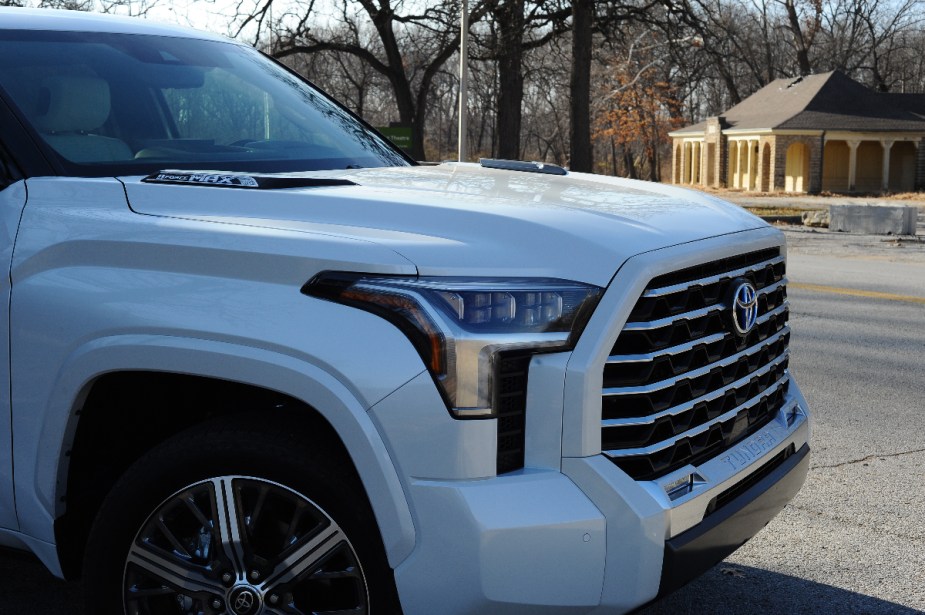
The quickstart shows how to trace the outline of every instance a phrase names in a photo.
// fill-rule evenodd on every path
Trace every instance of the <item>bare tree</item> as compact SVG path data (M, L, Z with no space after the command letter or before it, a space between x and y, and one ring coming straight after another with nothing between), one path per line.
M917 60L914 41L921 34L925 16L925 4L920 0L903 0L899 2L880 0L844 0L828 6L823 15L823 27L820 33L819 51L817 63L825 70L841 70L868 83L881 91L891 91L903 87L910 62L913 66Z
M594 0L573 0L572 5L572 66L570 84L570 168L577 171L591 172L593 164L593 152L591 142L590 107L590 84L592 49L592 38L594 15Z
M391 86L400 122L412 127L413 156L424 159L424 128L430 90L440 69L456 53L459 42L459 4L451 0L428 3L419 11L398 0L394 4L389 0L338 0L335 13L325 16L329 22L323 26L316 17L314 0L305 0L280 6L274 22L271 11L275 0L263 0L255 9L239 14L237 22L238 33L256 25L259 33L263 24L271 21L276 37L271 52L277 59L329 51L357 57L383 76ZM476 22L486 13L485 2L480 0L473 8L469 21ZM368 24L377 35L377 44L373 48L361 35Z

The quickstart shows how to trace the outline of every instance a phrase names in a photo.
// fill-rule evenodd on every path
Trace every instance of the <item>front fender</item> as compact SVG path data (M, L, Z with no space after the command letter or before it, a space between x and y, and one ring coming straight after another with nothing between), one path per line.
M300 400L316 409L330 424L340 437L349 453L367 492L379 525L390 564L396 566L413 550L415 537L411 515L396 470L381 438L363 406L339 380L323 370L289 355L264 349L210 340L152 335L119 335L92 340L72 353L60 368L58 377L48 399L48 408L78 408L95 378L108 372L130 370L163 371L168 364L173 372L229 380L273 390ZM61 496L67 483L66 449L70 447L79 417L74 412L47 412L38 426L37 437L24 440L34 450L16 452L35 459L34 465L17 464L18 483L17 498L22 532L40 540L54 542L53 522L63 511Z

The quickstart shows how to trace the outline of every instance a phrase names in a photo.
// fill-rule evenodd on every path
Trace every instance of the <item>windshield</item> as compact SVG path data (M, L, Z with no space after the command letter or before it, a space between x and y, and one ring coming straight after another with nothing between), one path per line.
M352 114L289 71L250 48L229 42L128 34L0 31L0 86L67 175L146 174L168 168L271 172L284 172L406 165L410 162L391 145Z

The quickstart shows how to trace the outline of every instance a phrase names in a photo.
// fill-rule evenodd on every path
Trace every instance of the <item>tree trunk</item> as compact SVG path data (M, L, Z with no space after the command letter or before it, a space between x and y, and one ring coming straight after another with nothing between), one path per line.
M626 176L631 179L638 179L638 175L634 158L630 150L625 145L620 145L623 153L623 158L626 171Z
M499 31L498 48L499 94L498 103L497 130L499 147L498 156L504 159L519 159L522 118L522 106L524 82L522 67L522 45L525 25L524 12L524 0L506 0L495 10L495 17Z
M417 160L424 160L423 137L423 118L417 117L412 89L404 68L403 56L393 29L393 21L394 13L390 10L383 10L371 4L367 4L365 8L377 31L387 59L388 71L386 75L391 85L395 95L401 124L412 127L412 157Z
M812 73L812 69L809 57L809 50L815 33L814 24L806 20L801 20L796 8L794 0L784 0L783 4L786 10L789 26L792 36L798 65L801 77ZM804 32L804 23L809 27L810 32ZM816 18L818 21L818 12Z
M594 5L593 0L574 0L572 13L573 17L572 30L572 66L570 86L570 166L572 171L591 172L593 167L590 116L590 80L592 48L592 28Z

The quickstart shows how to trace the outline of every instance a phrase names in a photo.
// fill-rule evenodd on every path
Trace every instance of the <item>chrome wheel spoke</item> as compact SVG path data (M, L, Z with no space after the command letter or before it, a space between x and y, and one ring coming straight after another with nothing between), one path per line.
M256 615L319 615L364 614L368 612L368 588L356 554L342 528L313 501L287 487L263 479L244 476L221 476L191 484L160 503L139 530L127 556L123 588L127 612L143 615L166 613L196 614L216 609L230 609L235 599L248 598Z
M161 587L145 588L132 587L128 590L131 596L136 599L153 597L176 594L176 591L172 587L162 586Z
M235 500L232 477L223 477L212 480L216 514L217 518L216 531L225 555L235 569L243 576L245 572L245 559L244 546L242 538L242 519L240 519Z
M263 484L260 488L258 498L249 517L247 518L246 523L248 530L253 530L259 521L270 490L269 486Z
M127 560L127 565L137 567L145 576L154 578L163 583L174 591L188 593L195 593L206 592L212 594L221 593L225 590L220 584L206 575L204 571L185 564L180 558L159 553L136 543L130 549Z
M185 546L181 544L181 543L174 533L167 527L162 518L158 517L156 524L157 528L161 533L170 543L173 548L184 558L189 558L190 555Z
M319 567L327 555L345 540L344 535L338 526L332 523L307 540L278 564L271 573L267 585L289 583L297 579L305 573Z

